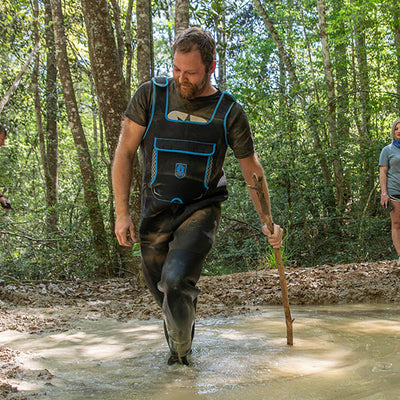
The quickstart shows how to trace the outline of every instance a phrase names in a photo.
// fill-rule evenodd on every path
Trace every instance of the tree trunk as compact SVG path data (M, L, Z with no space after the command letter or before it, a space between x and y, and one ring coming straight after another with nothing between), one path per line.
M47 171L47 166L46 153L44 133L43 126L41 104L39 90L39 85L38 81L39 79L40 57L39 51L35 56L33 73L32 74L32 83L34 95L34 104L36 120L36 126L38 134L40 151L43 170L46 177ZM38 42L39 36L38 22L39 14L39 7L38 0L34 0L34 21L33 25L34 37L35 42Z
M100 111L104 122L109 156L112 161L120 133L121 122L128 100L128 96L122 71L122 66L120 56L117 49L114 33L109 12L107 0L81 0L82 6L87 33L88 37L90 62L95 84L96 91L100 106Z
M133 46L131 30L132 22L133 4L133 0L129 0L128 4L126 21L125 26L125 35L126 57L126 64L125 81L125 85L127 89L128 94L128 98L132 97L131 96L132 72L131 71L132 67L133 55L134 51L133 50Z
M217 46L218 60L218 77L217 81L219 89L224 92L227 88L226 71L226 50L227 46L226 35L226 23L225 14L223 14L216 17ZM223 8L225 3L223 2Z
M336 127L338 135L339 154L343 154L345 146L347 146L350 134L350 123L349 116L350 112L349 99L349 62L347 53L349 44L348 34L346 31L346 27L340 14L341 14L344 6L343 0L336 0L332 5L336 18L336 24L338 24L338 28L335 34L335 39L333 55L334 59L333 63L335 68L337 97L336 101L337 109L337 123ZM347 203L351 195L350 178L344 171L344 202Z
M317 83L314 70L310 43L305 27L304 17L303 14L303 10L300 4L300 14L303 25L303 32L306 44L308 57L310 66L313 85L313 92L314 102L318 110L320 107L320 100ZM328 164L324 156L320 155L319 158L320 166L323 176L325 185L327 188L331 188L331 174L329 170ZM313 135L313 144L314 150L317 154L321 154L324 152L321 145L320 138L316 129L311 131ZM328 198L333 198L333 196L328 196ZM308 118L311 119L312 117Z
M46 41L47 55L46 68L47 72L46 83L46 134L47 144L46 148L47 158L46 192L47 214L47 224L50 231L55 233L58 229L58 215L56 207L58 202L58 129L57 125L58 103L57 80L56 49L55 50L54 32L52 28L52 20L50 2L49 0L45 0L46 18Z
M363 8L363 4L359 4L355 2L357 6L357 13L354 17L354 25L355 45L356 57L358 69L358 88L361 112L360 141L361 158L363 165L363 171L364 181L362 189L362 203L364 204L374 186L376 165L375 154L371 152L371 136L370 96L368 65L366 48L365 17Z
M121 67L124 63L124 55L125 51L124 46L124 38L123 31L121 25L121 17L120 19L121 12L120 8L116 0L111 0L112 8L113 9L114 23L117 41L117 47L121 65Z
M97 270L98 275L103 277L112 275L108 246L99 202L97 196L97 191L90 156L79 113L71 75L67 52L66 42L61 5L60 0L50 0L53 22L55 41L57 52L57 60L68 119L77 151L83 184L85 201L88 208L95 249L99 263Z
M81 0L89 44L89 53L97 96L100 104L100 109L109 147L111 162L107 162L107 171L110 170L115 149L120 132L121 123L128 100L128 93L122 71L122 66L116 44L108 8L107 0ZM139 226L141 206L140 194L141 190L141 173L138 161L135 157L133 168L133 175L131 205L131 214L135 226ZM140 272L139 258L133 258L131 250L120 247L120 251L123 262L122 269L135 276ZM111 179L110 171L107 176ZM108 187L111 188L111 181Z
M397 66L396 83L397 105L397 114L400 115L400 0L393 0L393 27L395 43L395 47Z
M57 100L56 81L57 71L54 64L55 58L51 63L52 56L55 57L54 40L49 40L49 22L46 25L47 72L46 101L47 114L46 137L44 132L42 114L42 110L39 92L39 82L38 84L40 58L39 53L36 53L34 71L32 77L37 130L39 139L40 151L45 180L46 206L46 228L49 233L57 231L58 219L58 215L56 207L58 199L57 192L57 127L56 122ZM34 31L35 41L39 40L39 29L37 23L39 15L39 5L37 0L34 2ZM46 13L46 20L49 21L48 15Z
M342 210L344 205L344 193L343 170L340 158L340 149L338 144L336 124L336 101L335 88L328 39L326 32L325 0L317 0L320 36L321 40L323 61L327 86L328 110L328 123L333 166L336 194L336 205L339 210Z
M151 0L137 0L136 6L137 20L137 59L138 81L138 85L150 80L154 73L153 56L152 22Z
M176 0L175 3L175 36L176 36L181 32L189 27L189 18L190 4L189 0Z

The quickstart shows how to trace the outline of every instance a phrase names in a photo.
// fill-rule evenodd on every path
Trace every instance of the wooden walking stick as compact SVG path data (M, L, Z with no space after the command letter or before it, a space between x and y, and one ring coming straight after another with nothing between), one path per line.
M262 223L266 223L268 230L272 233L274 233L274 224L271 213L271 209L268 185L263 176L258 177L255 173L253 175L254 186L250 188L255 190L260 202L262 213L262 218L261 216ZM280 279L280 283L283 301L286 324L287 332L287 345L293 345L293 334L292 323L293 321L291 317L287 287L283 263L280 248L273 248L278 268Z

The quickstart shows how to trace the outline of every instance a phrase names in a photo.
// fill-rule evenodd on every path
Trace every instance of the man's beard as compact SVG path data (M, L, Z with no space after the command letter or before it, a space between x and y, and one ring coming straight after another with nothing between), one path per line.
M180 97L187 100L191 100L199 96L204 90L207 85L209 77L206 73L203 80L199 85L188 82L184 82L184 84L190 86L186 88L185 87L185 91L182 90L181 85L178 80L179 79L174 79L177 90L178 93Z

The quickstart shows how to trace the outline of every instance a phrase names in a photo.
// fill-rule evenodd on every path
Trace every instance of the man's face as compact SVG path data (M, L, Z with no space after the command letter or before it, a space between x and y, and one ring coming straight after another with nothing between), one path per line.
M205 64L203 64L199 50L195 50L188 53L185 53L177 51L174 56L173 69L173 74L178 93L183 99L192 99L203 95L210 84L210 74L206 72Z
M5 144L6 135L4 133L0 133L0 146L6 145Z

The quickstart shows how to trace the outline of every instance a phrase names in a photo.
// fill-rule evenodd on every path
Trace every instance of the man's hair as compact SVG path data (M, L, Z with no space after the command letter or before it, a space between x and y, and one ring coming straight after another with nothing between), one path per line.
M178 34L173 45L173 49L174 55L177 51L185 53L188 53L195 50L199 50L200 52L202 61L205 66L207 72L211 67L213 62L216 58L216 44L213 38L210 33L206 31L199 27L192 27L185 30Z
M0 134L4 134L5 136L7 135L7 131L5 127L1 124L0 125Z

